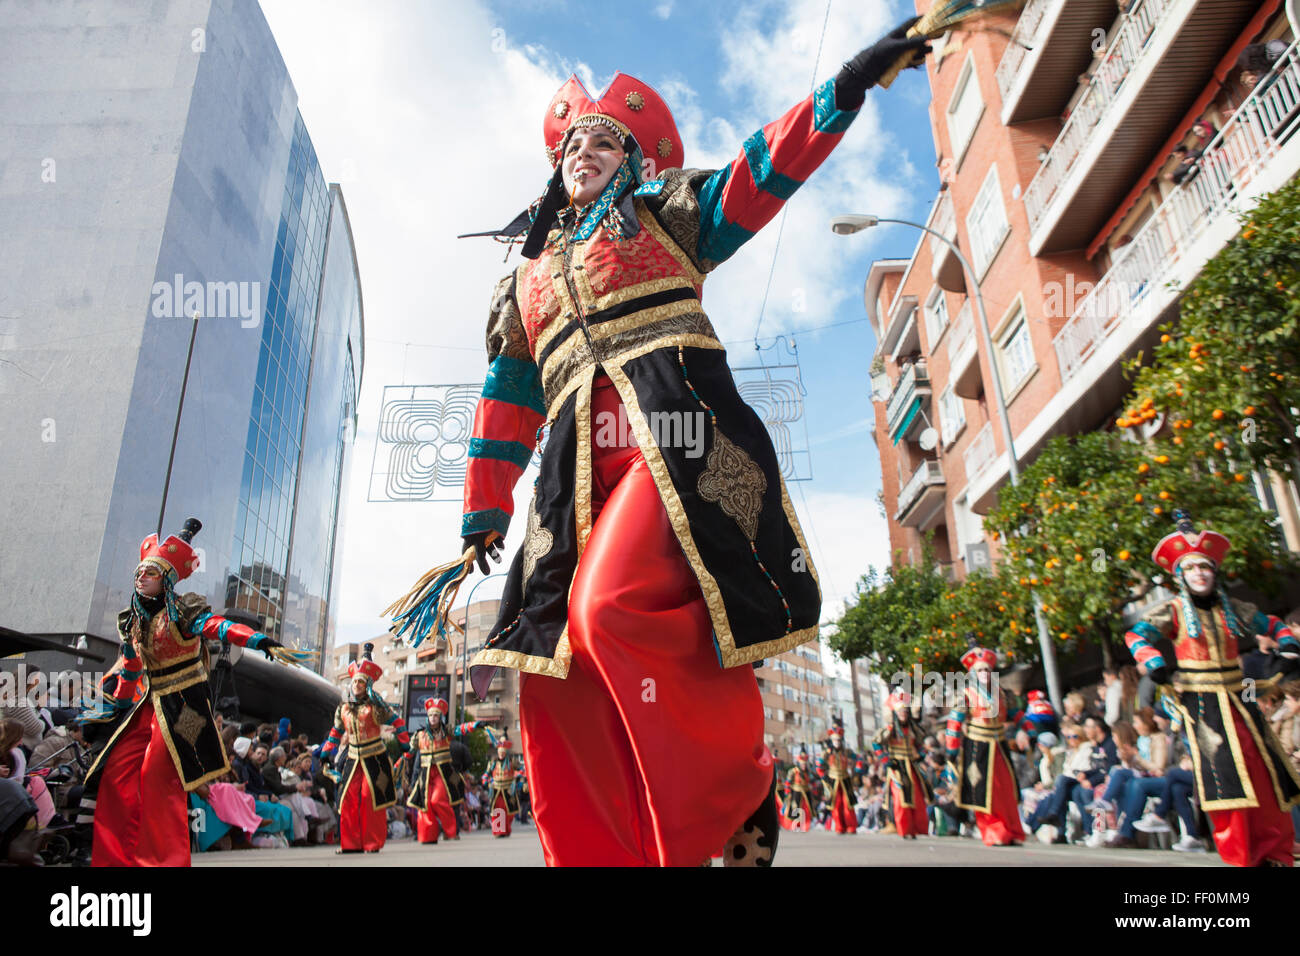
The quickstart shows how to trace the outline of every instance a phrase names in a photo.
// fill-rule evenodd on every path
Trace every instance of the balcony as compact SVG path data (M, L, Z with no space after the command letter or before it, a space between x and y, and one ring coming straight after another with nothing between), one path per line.
M991 421L987 422L963 453L964 464L968 485L974 484L979 477L986 471L996 458L996 448Z
M1177 289L1188 283L1237 231L1236 213L1255 198L1287 182L1300 168L1300 137L1293 136L1300 124L1300 49L1294 45L1275 67L1275 80L1262 82L1204 151L1198 175L1175 188L1057 334L1054 344L1063 385L1078 377L1092 382L1112 360L1094 361L1115 336L1123 353L1131 352L1136 339L1177 302Z
M1023 197L1030 226L1030 253L1039 256L1086 247L1212 78L1212 70L1259 7L1253 0L1140 0L1123 19L1084 92Z
M1022 460L1054 435L1091 430L1121 401L1129 386L1123 374L1122 361L1155 342L1161 322L1176 315L1180 294L1239 230L1238 213L1300 174L1300 49L1293 45L1203 152L1199 174L1177 186L1092 291L1078 305L1053 342L1062 381L1061 388L1014 440ZM997 488L1006 479L1007 463L1005 453L975 473L968 468L971 509L985 514Z
M886 412L887 427L891 441L895 444L904 439L911 439L924 428L923 414L929 404L932 392L925 361L918 361L903 372L888 401Z
M965 277L960 262L950 246L931 234L929 240L932 259L932 275L940 287L950 292L961 293L965 292ZM956 244L958 238L957 220L950 192L946 190L938 196L929 227Z
M968 300L959 312L948 336L949 381L955 394L963 398L976 399L983 393L982 375L974 331L971 305Z
M1092 60L1092 42L1095 29L1108 27L1116 18L1118 10L1115 0L1029 0L1022 12L1013 36L996 71L996 79L1002 98L1002 124L1008 125L1060 115L1077 88L1079 76L1086 72Z
M900 525L916 528L924 533L943 519L944 511L946 480L938 461L925 460L918 468L900 492L895 519Z
M912 295L900 295L895 300L887 316L881 318L886 324L880 347L881 353L890 356L894 361L898 361L899 356L904 356L920 349L920 338L916 323L917 297Z

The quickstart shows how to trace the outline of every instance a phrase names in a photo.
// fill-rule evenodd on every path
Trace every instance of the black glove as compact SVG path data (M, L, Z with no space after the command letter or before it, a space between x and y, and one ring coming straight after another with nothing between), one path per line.
M475 551L475 560L480 571L485 575L491 573L486 558L490 556L494 562L501 563L501 552L500 543L503 537L495 529L463 537L462 552L472 546Z
M282 647L281 643L266 635L256 649L262 652L268 660L275 660L271 652L273 648Z
M1167 685L1171 683L1171 678L1167 667L1163 665L1148 670L1148 676L1159 685Z
M920 66L931 49L926 36L907 37L907 31L921 18L915 17L904 22L884 37L845 63L835 79L835 105L838 110L854 110L861 106L865 98L865 91L874 86L896 61L911 53L913 58L908 63L908 68Z
M1287 653L1287 654L1278 654L1275 668L1277 675L1289 675L1300 669L1300 658Z

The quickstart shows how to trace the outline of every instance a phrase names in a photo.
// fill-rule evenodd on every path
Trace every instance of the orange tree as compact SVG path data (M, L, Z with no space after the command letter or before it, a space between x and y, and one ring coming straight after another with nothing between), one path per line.
M1149 364L1138 372L1129 410L1118 420L1121 427L1135 427L1143 419L1162 414L1172 445L1193 449L1202 466L1220 482L1242 482L1253 468L1274 469L1300 480L1300 460L1296 439L1300 419L1300 180L1294 180L1242 216L1242 231L1207 265L1182 298L1178 324L1166 326Z
M1157 540L1173 530L1172 513L1175 508L1189 509L1197 526L1209 525L1229 536L1234 544L1223 569L1229 580L1245 575L1262 588L1275 587L1286 553L1272 518L1260 509L1248 482L1217 477L1208 460L1186 441L1175 444L1175 435L1162 434L1145 443L1127 440L1117 433L1100 432L1052 439L1036 460L1023 471L1020 485L1004 487L985 524L1002 548L1001 565L1017 605L1029 601L1031 591L1039 593L1052 637L1067 658L1085 641L1100 643L1107 661L1123 632L1123 606L1148 594L1160 569L1148 557Z

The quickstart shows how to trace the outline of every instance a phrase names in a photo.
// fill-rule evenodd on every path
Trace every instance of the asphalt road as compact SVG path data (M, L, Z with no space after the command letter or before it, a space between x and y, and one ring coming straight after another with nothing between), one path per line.
M1157 850L1111 850L1033 843L1020 847L987 848L976 839L952 837L923 837L913 841L886 834L839 835L815 830L808 833L783 833L779 843L776 866L973 866L1042 867L1080 866L1097 867L1188 867L1223 866L1216 854L1189 854ZM289 848L219 852L194 855L193 865L205 867L273 866L365 866L404 867L439 866L474 867L508 866L513 867L544 866L544 860L534 826L517 826L509 838L495 838L487 831L469 832L459 840L424 847L411 839L391 840L379 854L336 855L332 847Z

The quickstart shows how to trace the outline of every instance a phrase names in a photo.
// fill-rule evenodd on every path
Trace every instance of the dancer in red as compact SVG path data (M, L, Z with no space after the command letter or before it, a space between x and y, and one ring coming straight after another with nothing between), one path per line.
M1300 642L1280 619L1260 612L1255 606L1228 596L1216 573L1231 544L1227 537L1209 529L1196 532L1186 511L1174 512L1178 530L1160 540L1151 557L1173 580L1179 593L1125 633L1126 643L1141 668L1158 683L1173 685L1170 702L1179 712L1190 744L1197 802L1210 818L1217 850L1224 861L1235 866L1292 866L1295 835L1289 809L1300 803L1300 780L1287 752L1243 682L1240 654L1255 649L1259 634L1277 641L1279 668L1288 673L1300 667ZM1172 670L1157 645L1161 641L1172 641L1175 658Z
M440 698L429 698L425 703L429 724L417 732L412 742L413 750L418 757L414 782L406 805L417 809L417 837L420 843L436 844L440 834L449 839L458 839L455 808L463 802L463 781L452 765L451 736L447 731L446 720L449 713L449 702Z
M928 834L928 801L933 800L931 789L918 768L919 754L918 729L911 716L911 694L897 688L889 697L887 703L889 714L886 725L876 734L875 749L888 761L890 804L896 829L901 837L914 839L919 834Z
M962 663L974 679L966 684L961 697L947 718L947 747L949 756L955 763L958 780L958 806L974 811L983 842L990 846L1021 845L1026 838L1019 814L1018 792L1006 738L1007 727L1015 722L1009 699L996 680L996 652L975 646L962 657Z
M514 511L512 490L534 450L540 426L549 426L524 541L507 579L500 617L471 666L471 680L481 697L497 666L521 669L520 718L537 825L548 864L699 865L723 850L726 864L769 865L778 835L771 754L763 742L763 705L751 664L817 638L820 589L770 438L760 418L742 399L701 299L703 280L769 221L839 143L871 88L896 64L919 65L927 48L924 37L907 38L907 23L848 62L838 76L747 139L732 162L717 171L683 169L684 144L666 103L648 84L620 72L597 99L574 76L553 96L544 119L544 146L553 171L542 197L495 236L522 243L523 262L493 294L488 330L489 370L474 422L465 485L461 551L484 570ZM434 573L413 591L405 627L431 621L450 579Z
M815 807L811 798L813 793L821 790L820 785L814 778L810 770L809 757L806 748L801 748L794 766L788 771L784 785L784 799L781 803L779 822L784 829L791 830L810 831L815 816Z
M510 753L512 744L508 736L504 734L496 743L496 753L490 758L483 780L490 787L488 803L490 824L494 837L507 837L511 835L513 819L520 809L516 793L516 773L518 769L515 756Z
M841 724L832 723L829 733L829 749L826 754L827 770L826 784L828 791L827 799L831 810L831 829L841 834L854 834L857 830L854 793L852 787L852 775L855 759L853 755L843 747L844 730Z
M203 525L191 517L182 531L160 543L155 533L142 541L131 605L117 616L122 645L115 678L106 681L104 705L80 718L87 731L109 738L86 776L78 824L93 824L92 866L189 866L190 856L187 793L229 772L230 764L213 716L208 680L206 640L218 640L258 650L287 664L308 656L286 650L266 635L213 614L201 594L175 594L175 586L198 568L199 559L190 542Z
M409 737L404 720L391 709L373 689L373 681L382 675L382 669L372 660L373 644L366 643L362 660L350 663L348 694L336 711L334 724L321 751L322 760L328 760L338 747L343 735L347 734L347 755L340 775L342 782L339 798L339 853L378 852L385 844L387 832L387 809L396 805L395 774L382 733L383 725L391 725L405 758L410 756Z

